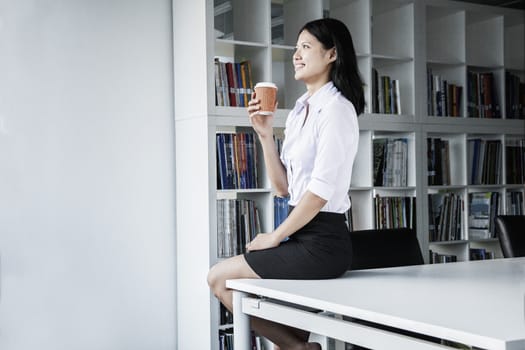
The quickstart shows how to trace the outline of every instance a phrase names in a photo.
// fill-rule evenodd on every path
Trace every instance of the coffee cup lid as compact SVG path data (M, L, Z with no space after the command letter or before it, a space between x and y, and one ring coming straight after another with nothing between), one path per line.
M276 84L275 84L271 82L258 82L255 86L255 88L262 87L269 87L274 88L278 89L277 88Z

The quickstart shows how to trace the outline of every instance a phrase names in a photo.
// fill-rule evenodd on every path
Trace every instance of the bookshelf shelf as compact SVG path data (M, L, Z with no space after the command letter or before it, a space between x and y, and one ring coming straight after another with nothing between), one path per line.
M228 198L232 196L232 195L253 194L262 193L264 194L273 192L271 188L257 188L255 189L248 189L228 190L217 190L217 197Z
M427 61L427 65L438 67L448 68L464 66L466 63L463 61L456 61L452 59L451 60L443 59L428 59Z
M393 186L375 186L373 188L377 194L388 195L399 194L403 193L404 194L410 195L410 194L414 195L416 190L416 186L397 186L399 187Z
M226 39L216 39L215 43L216 45L216 52L220 52L226 49L228 49L235 46L242 46L253 47L266 48L267 44L264 43L254 42L236 40Z
M378 64L380 66L387 66L395 64L403 63L408 62L413 62L413 57L405 56L396 56L377 54L372 54L374 55L370 55Z
M462 190L466 188L466 185L436 185L432 186L428 186L428 191L430 192L447 191Z
M498 200L499 213L524 213L525 182L510 164L516 162L515 152L525 152L525 116L517 120L507 96L518 91L507 83L509 73L520 83L525 84L525 12L446 0L208 0L204 2L174 2L175 117L177 177L178 297L179 315L184 321L179 324L178 334L193 334L195 329L202 329L200 337L179 336L179 349L219 349L218 333L229 330L231 324L219 325L219 304L205 284L208 268L221 259L217 254L219 233L218 200L254 201L259 213L261 230L271 230L274 223L274 194L265 173L261 151L257 171L261 181L256 189L217 190L216 133L253 133L245 107L216 106L214 63L215 57L234 63L250 61L253 82L272 80L278 85L278 108L273 122L281 138L288 113L304 90L303 85L295 80L292 60L298 29L307 21L327 16L338 18L348 26L352 34L365 91L365 113L359 117L359 149L351 177L352 221L354 229L369 229L377 226L377 198L407 198L418 204L414 223L426 262L462 261L481 257L501 257L497 238L479 239L469 225L472 195L487 193ZM406 183L399 186L378 186L374 184L375 161L374 141L381 139L405 139L407 144ZM457 212L456 232L461 240L435 241L430 236L431 218L429 196L444 195L456 198ZM500 118L469 117L469 72L492 74L493 98L499 105ZM451 84L462 87L458 116L438 116L428 108L430 81L426 70ZM471 181L473 150L469 144L475 139L499 142L500 146L488 167L498 170L498 181L476 184ZM375 108L375 74L399 80L401 114L380 113ZM429 139L439 139L448 144L448 182L441 184L429 182ZM190 204L189 197L198 199Z
M352 186L351 188L350 186L350 190L351 192L358 191L370 191L374 189L374 187L365 187L367 186L360 187L356 187Z
M453 240L449 241L433 241L429 242L430 245L435 246L450 246L465 245L469 243L469 241L467 240Z
M470 242L475 243L498 243L499 245L499 242L497 238L492 238L488 239L471 239Z
M506 187L505 185L501 184L496 184L478 185L474 185L470 184L466 187L468 187L469 191L476 192L476 191L493 190L502 189L500 188Z
M295 45L292 46L290 45L273 44L271 45L272 49L285 51L289 52L293 52L295 49Z
M402 131L411 130L413 126L414 122L415 115L402 114L402 115L385 114L375 113L365 113L360 116L358 120L359 124L361 130L377 130L377 123L384 123L383 127L378 130L385 131Z

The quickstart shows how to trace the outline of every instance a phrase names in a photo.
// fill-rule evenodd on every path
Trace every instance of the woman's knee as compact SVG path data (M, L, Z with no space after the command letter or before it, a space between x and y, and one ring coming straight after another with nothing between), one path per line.
M210 268L207 278L207 282L214 294L218 296L226 290L226 279L247 278L258 278L258 277L247 264L242 256L237 256L218 263Z
M217 265L213 265L208 272L207 278L207 282L210 288L214 294L217 294L220 283L220 275L218 270Z

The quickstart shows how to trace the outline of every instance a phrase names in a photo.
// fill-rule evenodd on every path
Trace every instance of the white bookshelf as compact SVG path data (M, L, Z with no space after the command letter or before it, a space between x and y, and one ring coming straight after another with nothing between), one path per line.
M175 2L173 6L177 201L177 219L178 347L182 349L218 349L219 305L208 289L206 278L209 267L217 262L217 231L216 200L226 198L253 199L261 210L263 230L270 230L273 225L273 194L260 157L261 184L258 189L238 190L217 190L215 135L219 132L251 131L245 108L215 106L214 57L226 57L236 62L251 60L253 82L270 80L277 83L279 108L275 120L276 127L283 129L289 111L303 91L303 85L293 79L292 55L298 30L305 22L328 15L343 21L351 31L365 88L366 109L359 119L360 131L359 150L354 167L349 193L353 202L354 229L374 228L374 199L376 195L415 197L417 206L417 232L424 257L428 260L428 249L439 253L456 255L458 260L468 260L470 248L485 248L495 252L496 257L502 257L497 240L470 239L468 232L468 195L475 192L496 191L502 196L501 210L508 213L509 205L505 199L512 192L525 192L524 184L511 184L506 182L505 144L525 137L525 121L506 118L505 93L505 72L511 72L525 82L525 27L523 11L511 10L445 0L208 0L204 2ZM383 137L408 139L407 185L403 187L373 186L373 140ZM465 198L461 229L465 239L459 241L429 242L428 193L451 192ZM468 177L468 140L476 137L501 141L502 146L501 181L488 185L472 185ZM498 98L502 111L502 119L467 118L467 74L469 70L493 73ZM427 68L449 82L462 86L460 117L440 117L427 112ZM371 113L373 69L400 81L401 99L401 115ZM427 174L427 138L445 138L450 144L450 184L429 186ZM200 336L192 336L197 328Z

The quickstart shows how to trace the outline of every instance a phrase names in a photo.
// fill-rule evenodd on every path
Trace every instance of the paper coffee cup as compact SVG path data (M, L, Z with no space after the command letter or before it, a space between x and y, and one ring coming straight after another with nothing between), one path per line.
M274 83L270 82L260 82L255 85L254 89L256 94L256 98L260 100L261 109L258 114L267 115L272 115L274 110L275 105L277 96L277 87Z

